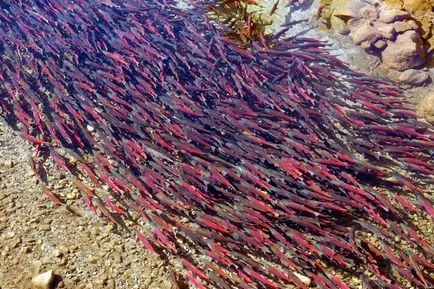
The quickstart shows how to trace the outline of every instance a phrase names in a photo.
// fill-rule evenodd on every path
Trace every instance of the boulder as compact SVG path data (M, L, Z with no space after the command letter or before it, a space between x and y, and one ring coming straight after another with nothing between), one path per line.
M424 97L418 106L417 111L420 115L426 118L427 118L428 121L434 122L434 93L431 93Z
M359 45L363 43L371 45L376 41L382 37L378 32L370 23L366 22L366 23L360 25L356 27L353 27L350 35L354 42Z
M395 42L388 41L387 47L383 50L382 55L382 63L390 69L395 69L399 71L404 71L413 68L418 68L424 65L425 59L425 53L422 45L422 41L417 33L413 31L408 31L403 34L399 35L398 36Z
M344 20L340 18L333 15L330 18L330 24L332 29L338 33L344 35L349 33L350 31L349 27L347 25Z
M409 30L397 36L396 42L399 43L415 42L418 46L423 46L423 42L421 38L420 34L415 31Z
M403 83L411 85L420 85L428 81L430 78L429 72L427 71L413 69L409 69L404 71L399 75L398 80Z
M391 9L383 8L383 9L379 14L379 18L377 19L381 22L386 23L392 23L397 21L401 21L407 19L411 18L410 17L409 13L405 11L396 9Z
M385 38L385 39L392 40L395 38L396 34L396 32L393 24L389 24L381 23L378 22L374 24L374 26L377 30L379 34Z
M372 21L377 20L378 16L378 12L376 8L374 6L368 5L364 7L362 7L359 11L359 16L364 19L370 20Z
M419 30L419 27L415 21L411 20L404 20L402 21L398 21L393 23L394 30L398 33L401 33L410 30L415 30L415 31Z

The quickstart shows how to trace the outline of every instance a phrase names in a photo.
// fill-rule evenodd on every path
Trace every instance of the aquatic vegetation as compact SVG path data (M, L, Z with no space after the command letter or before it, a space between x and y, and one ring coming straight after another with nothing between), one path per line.
M25 1L1 2L0 25L0 102L6 118L23 136L49 155L59 167L76 175L76 184L89 208L104 215L119 226L125 226L125 220L140 219L143 223L137 237L149 251L180 255L188 280L198 288L284 288L289 284L308 289L304 276L319 288L348 288L328 267L361 274L361 280L369 287L396 288L405 281L417 286L432 286L433 280L423 270L432 268L433 247L413 227L408 214L434 215L432 204L426 191L432 189L434 137L433 127L409 110L398 97L399 91L387 82L353 72L337 59L325 53L323 42L302 37L282 39L277 34L265 41L253 42L249 49L225 37L223 28L205 17L209 1L192 3L192 10L179 9L169 1L102 0L86 1ZM397 251L393 244L393 235L399 235L412 246L412 252ZM381 247L376 248L370 239L360 238L360 232L368 232L380 239ZM377 189L383 186L393 190L398 205ZM58 203L55 193L46 189L45 193Z
M236 1L217 1L209 6L210 11L206 14L209 18L225 24L230 30L226 32L225 36L231 39L238 41L243 44L249 45L253 42L257 41L264 36L265 27L271 23L270 21L262 18L254 13L248 11L248 7L251 6L257 7L256 1L246 1L238 0Z

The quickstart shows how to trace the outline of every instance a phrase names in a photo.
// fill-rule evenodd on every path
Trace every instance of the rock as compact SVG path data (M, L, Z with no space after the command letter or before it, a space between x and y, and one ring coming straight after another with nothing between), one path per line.
M350 31L349 27L347 25L344 20L338 17L332 15L330 18L330 24L332 29L338 33L344 35L349 33Z
M13 238L10 242L10 246L12 249L17 247L21 242L22 241L20 237L17 237Z
M363 7L359 10L359 14L361 18L373 21L373 20L377 20L378 16L378 12L376 8L373 6L368 5L368 6Z
M377 19L381 22L386 23L390 23L403 20L410 18L410 16L408 12L396 9L384 9L379 13L379 18Z
M375 28L368 23L364 23L357 27L356 27L353 32L353 29L350 35L354 42L359 45L363 42L368 42L369 46L373 44L376 41L381 38L381 36Z
M400 82L412 85L419 85L424 83L429 80L430 77L429 72L421 70L411 69L409 69L404 71L399 75L398 79Z
M418 106L417 109L418 114L419 114L424 117L428 120L432 122L434 122L434 93L432 93L424 97Z
M12 168L14 163L13 162L12 160L3 160L5 161L0 160L0 167L2 167L8 169Z
M53 271L51 270L44 273L40 274L36 276L31 280L35 287L42 289L50 289L53 283L54 278Z
M52 256L56 257L60 257L64 254L58 249L54 249L52 252Z
M75 191L71 191L73 192L70 192L66 194L66 198L69 200L73 200L77 198L77 193Z
M395 28L394 28L393 24L375 23L374 26L377 29L378 33L386 39L391 40L395 38L396 34Z
M13 231L10 231L5 234L5 235L7 239L11 239L15 237L16 235L17 234Z
M360 0L349 1L347 0L333 0L330 6L330 10L333 11L333 15L340 18L344 19L353 18L357 16L359 10L365 6L367 4Z
M382 61L385 66L390 69L395 69L399 71L404 71L408 69L414 68L418 68L424 65L425 53L422 46L422 42L420 38L415 31L408 31L398 36L395 42L388 41L387 47L383 50L382 55Z
M108 276L105 274L103 274L103 275L96 279L96 284L99 285L105 285L108 279Z
M394 22L393 24L394 30L399 33L404 32L410 30L419 30L419 27L415 21L411 20L404 20L406 21L402 21Z
M404 43L413 41L414 42L418 45L421 46L423 46L423 42L420 36L417 32L410 30L405 32L402 34L398 35L397 39L396 40L397 43Z
M5 246L1 252L0 256L4 257L8 256L10 249L10 247L9 246Z

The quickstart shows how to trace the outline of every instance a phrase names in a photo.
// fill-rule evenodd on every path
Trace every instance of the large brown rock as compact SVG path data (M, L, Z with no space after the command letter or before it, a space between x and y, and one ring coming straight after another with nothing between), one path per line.
M398 21L393 23L393 26L396 32L401 33L409 30L413 30L418 31L419 29L419 27L415 21L411 20L405 20L403 21Z
M393 24L378 23L378 22L374 24L374 26L377 30L379 34L385 38L385 39L392 40L395 38L396 34L396 32Z
M352 28L350 36L356 44L360 45L361 44L365 44L362 46L369 46L373 44L375 42L382 37L379 33L376 28L372 26L369 22L366 22L358 26Z
M390 69L395 69L399 71L404 71L413 68L418 68L424 65L425 59L425 53L422 45L422 41L419 35L414 31L408 31L398 36L395 42L388 42L388 46L383 50L382 55L382 61L384 65Z
M434 93L432 93L423 98L423 99L418 106L417 112L422 116L424 116L428 120L432 122L434 122Z
M386 23L390 23L407 19L410 17L409 13L405 11L396 9L385 9L383 8L379 15L379 21Z
M350 31L349 27L343 19L333 15L330 18L330 25L333 30L340 34L344 35L349 33Z
M359 15L361 18L373 21L377 20L378 16L378 12L375 6L368 5L364 7L362 7L359 11Z
M398 80L402 83L405 83L411 85L420 85L426 82L430 79L430 76L428 71L419 70L415 69L409 69L399 74Z

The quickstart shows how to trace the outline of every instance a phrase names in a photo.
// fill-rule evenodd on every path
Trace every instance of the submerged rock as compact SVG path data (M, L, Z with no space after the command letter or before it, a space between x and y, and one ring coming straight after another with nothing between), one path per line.
M408 69L400 74L398 78L400 82L412 85L419 85L424 83L428 81L430 77L429 73L430 72L421 70L413 69Z
M425 97L423 99L418 106L417 111L420 115L425 117L428 121L433 122L434 122L434 92L430 93L432 94L429 94Z
M396 9L393 9L389 10L382 10L379 15L379 21L386 23L392 23L398 21L404 20L410 18L410 16L408 12Z
M424 65L425 59L425 53L422 46L422 41L417 33L413 31L408 31L398 36L396 42L388 42L388 46L384 50L382 54L382 61L384 65L390 69L395 69L399 71L404 71L408 69L415 68L419 68Z

